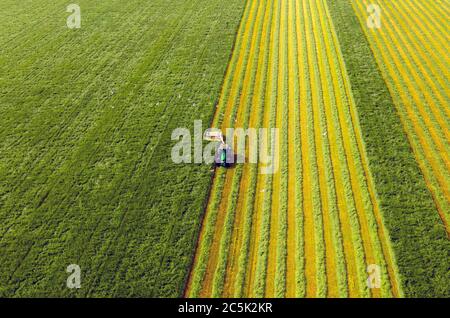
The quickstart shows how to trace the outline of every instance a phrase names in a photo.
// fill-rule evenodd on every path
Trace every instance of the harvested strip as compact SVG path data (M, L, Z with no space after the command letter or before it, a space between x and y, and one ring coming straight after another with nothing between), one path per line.
M296 133L295 137L296 149L296 174L297 172L296 185L297 192L296 199L296 204L297 208L296 215L297 230L296 259L297 259L296 266L296 297L304 297L306 294L305 259L304 227L303 206L303 191L302 187L303 181L303 161L301 147L302 142L301 137L301 130L300 126L301 122L300 117L301 95L300 78L301 80L300 72L301 74L300 65L305 55L305 51L302 47L303 42L300 15L300 0L295 0L295 32L297 55L296 65L297 65L294 91L296 99L295 116L296 125L295 126Z
M288 189L288 113L288 71L287 67L288 55L287 44L290 39L288 29L287 18L288 20L288 1L283 1L282 6L280 25L280 64L278 82L278 108L281 119L281 123L276 126L280 132L287 132L280 134L280 165L279 169L280 173L279 205L278 224L279 224L277 234L277 246L276 263L275 284L274 297L285 297L286 289L286 276L287 240L287 208L289 192L285 190Z
M335 257L332 234L333 227L330 220L331 209L331 205L329 201L330 192L335 188L328 189L332 182L330 157L329 150L329 146L325 115L323 111L323 102L324 88L320 89L320 74L316 71L313 78L317 78L311 82L315 84L311 90L318 93L313 96L313 112L315 129L316 147L319 181L321 200L322 216L323 214L324 238L326 253L327 295L330 297L338 297L338 288ZM312 47L316 46L318 51L317 32L313 32L314 38L314 44L309 45ZM313 31L317 30L316 20L313 20L312 25ZM321 60L320 55L318 55L318 60ZM322 72L321 66L318 67Z
M334 131L330 129L330 124L335 120L327 113L327 132L323 133L317 128L314 135L317 142L322 142L322 135L325 134L329 140L332 168L333 177L335 184L334 191L336 191L337 202L339 210L344 240L344 249L347 257L348 275L348 282L351 297L359 295L359 284L357 278L359 277L355 260L356 255L354 249L353 239L359 235L354 233L356 229L351 229L353 224L348 213L349 209L346 205L346 194L344 189L342 173L339 161L339 156L338 143ZM308 59L311 66L310 73L312 78L310 82L316 86L311 86L311 91L316 93L324 90L320 86L319 68L316 62L323 60L315 56L319 51L317 50L314 55L310 48L308 51ZM307 39L309 38L307 48L317 47L312 39L313 34L310 36L307 32ZM318 96L314 102L317 109L320 109ZM314 30L314 26L310 23L310 28ZM325 167L319 167L322 171ZM317 110L312 112L317 114ZM305 20L310 21L309 18ZM314 120L316 123L318 120Z
M450 183L449 160L448 155L449 151L448 142L443 133L434 131L436 119L448 128L450 117L434 113L434 117L430 117L428 107L433 111L433 109L448 109L449 101L440 104L429 98L425 100L418 95L414 85L420 85L421 89L425 96L429 96L428 91L432 91L431 87L427 88L427 83L423 81L421 74L416 74L416 70L412 65L407 63L406 53L400 48L397 54L391 41L386 40L385 32L394 38L391 30L380 32L367 32L368 37L374 46L375 55L381 68L385 75L389 87L392 92L404 126L416 157L438 208L439 213L448 234L450 231L449 224L450 220L449 203L450 198L449 187ZM352 1L360 19L363 19L364 1ZM411 82L409 75L413 76L415 81ZM385 10L392 9L388 6ZM449 130L443 127L443 131ZM397 57L401 54L402 58Z
M370 47L368 39L365 35L366 19L359 21L350 1L337 1L327 0L329 11L333 19L340 46L348 71L347 75L351 82L351 87L362 131L370 169L372 173L377 196L380 197L380 206L383 219L381 223L385 224L391 237L392 250L395 251L394 262L397 266L401 288L407 297L432 297L448 295L449 278L448 273L448 256L449 242L439 221L432 198L426 188L424 180L402 127L402 122ZM430 266L434 269L432 273L424 270Z
M358 216L363 245L367 264L376 264L372 249L372 245L368 231L365 208L362 203L362 197L360 185L361 180L358 180L357 172L355 170L357 164L354 160L353 153L350 149L353 141L353 134L348 132L348 128L343 119L343 109L345 101L341 93L341 89L338 85L336 76L327 72L323 67L324 62L328 62L332 65L332 57L328 55L326 60L322 55L323 48L320 45L320 41L318 41L318 56L320 75L322 79L322 84L327 82L325 78L333 78L333 84L332 89L328 89L324 84L322 89L325 100L324 104L326 113L328 118L327 122L332 122L332 118L338 118L338 123L329 130L331 136L341 136L343 144L346 162L339 163L344 167L343 170L348 170L353 195L354 207L352 207L356 212ZM335 105L331 100L332 96L328 92L335 92ZM333 110L338 109L337 114L328 108L333 104ZM326 53L331 55L328 45ZM313 17L315 22L317 17L314 13ZM374 291L376 296L379 296L376 289ZM335 153L333 157L339 157ZM318 29L316 25L313 29ZM339 68L334 65L337 70Z
M210 248L210 254L208 263L210 270L207 269L203 289L204 293L202 296L210 296L219 297L222 292L225 269L229 235L232 229L235 212L236 197L238 196L238 187L242 171L241 166L234 169L227 170L227 176L222 194L222 202L219 211L219 218L216 226L215 237ZM238 99L238 105L233 107L232 115L233 121L229 121L229 117L225 117L225 121L222 125L222 131L230 127L242 127L247 116L248 103L245 102L250 89L253 65L257 55L255 52L258 35L259 27L262 21L263 13L266 5L260 1L252 29L252 37L243 79L242 90L240 94L235 94ZM237 105L234 102L229 105Z
M258 254L254 284L252 294L257 297L264 297L266 288L267 265L268 259L268 249L270 242L270 227L271 213L274 173L269 172L264 186L266 190L262 209L261 232L258 248ZM271 40L272 44L270 61L272 66L269 72L269 83L266 101L270 106L270 110L269 123L268 127L275 128L276 123L277 109L276 105L277 101L278 67L278 53L279 33L280 9L279 2L276 2L272 26L274 31ZM267 139L267 145L270 150L271 139ZM272 165L275 170L278 169L277 165ZM273 155L274 160L277 154L275 151Z
M241 278L236 278L237 274L240 269L245 268L248 247L245 247L245 242L250 239L251 221L246 221L250 223L244 226L244 218L252 220L252 210L254 198L251 191L253 182L250 181L256 179L257 168L253 165L245 165L240 186L239 196L236 211L235 224L232 237L233 239L230 249L232 251L227 269L227 277L224 290L224 297L231 297L235 295L235 289L239 291L242 287L243 280L242 276L245 271L241 270ZM252 105L250 121L246 126L253 127L259 126L262 102L260 91L264 92L265 77L262 79L265 74L267 45L270 43L267 40L267 30L270 23L269 17L271 8L267 3L264 15L261 37L262 48L259 52L258 63L255 80L255 92L252 96ZM246 150L246 159L249 155L248 144ZM242 293L237 292L237 297Z
M365 147L362 140L362 136L359 124L359 120L349 82L342 55L338 46L336 34L333 26L330 26L331 31L332 41L335 45L336 54L341 72L341 74L345 88L345 93L349 104L351 120L358 148L358 151L361 157L360 159L364 170L364 177L367 183L370 199L373 206L373 212L376 224L372 224L372 227L376 227L378 230L378 235L383 252L384 258L387 264L387 270L389 273L389 281L392 287L392 294L396 297L400 297L398 278L396 273L397 269L392 256L392 251L390 246L389 237L386 233L387 232L383 223L378 201L376 196L372 178L368 165ZM326 3L321 2L321 23L323 23L323 17L329 17L328 22L330 25L332 20L331 20L327 5ZM383 295L383 297L390 296L388 295ZM327 40L325 43L329 43Z
M410 12L411 8L400 6L401 3L396 2L391 4L395 7L391 12L395 12L401 16L402 16L405 22L409 22L408 25L411 30L414 31L414 34L419 34L423 36L423 39L421 39L420 44L424 46L428 50L425 50L429 53L428 58L432 57L435 63L440 66L441 69L448 74L448 69L450 65L450 59L445 51L443 51L441 46L436 38L428 25L425 25L427 22L424 16L420 15L416 17L415 12Z
M213 272L207 269L207 260L209 260L210 247L216 240L214 238L215 232L214 228L218 225L217 212L221 196L217 196L217 200L210 200L208 204L205 216L205 221L200 236L200 244L194 260L194 268L190 276L186 290L186 295L193 297L198 297L203 290L202 285L206 275L212 280ZM255 7L255 1L251 5L249 1L246 9L250 15L246 20L245 27L240 29L243 39L242 51L240 52L234 74L226 73L229 78L224 81L226 82L230 81L232 85L230 99L235 99L237 93L234 93L237 89L238 78L242 75L242 68L243 64L246 60L247 52L246 48L250 39L249 37L251 25L250 21L254 21ZM229 188L224 190L223 185L227 183L216 176L212 185L212 189L218 188L217 193L229 192ZM225 112L229 115L225 119L224 128L230 122L231 102L227 100ZM217 125L220 120L220 111L215 114L213 125ZM204 232L209 233L206 238L202 237ZM225 172L220 172L219 175L225 175L230 178ZM224 99L221 96L219 104L222 104ZM240 46L235 47L240 49ZM210 213L213 216L209 217ZM243 25L241 21L241 26Z
M202 296L273 297L371 297L389 297L396 294L396 270L390 257L389 238L384 235L382 217L378 210L378 203L369 179L369 173L348 78L327 8L323 1L301 0L261 1L257 13L252 13L251 38L239 49L246 52L240 76L232 76L239 82L229 84L228 95L237 101L223 101L225 118L231 117L235 127L275 127L279 129L278 169L272 174L265 175L261 173L264 164L240 164L231 169L216 171L218 182L213 185L212 193L211 215L217 214L218 222L208 222L214 234L205 245L210 251L204 254L207 267L204 279L199 284ZM382 289L368 290L366 267L372 264L380 265ZM246 156L250 153L247 145ZM219 202L218 194L223 195ZM195 266L192 275L196 275Z
M257 253L260 240L260 229L264 226L262 218L263 206L266 196L269 197L271 189L265 186L270 183L267 180L266 174L258 173L255 203L253 213L254 216L252 224L252 235L250 247L249 258L247 268L247 278L245 281L245 287L244 291L246 296L253 296L254 279L257 267ZM272 87L271 89L272 79L271 74L273 73L274 63L271 63L270 66L266 64L267 77L265 85L266 90L260 94L264 94L264 106L263 123L262 127L266 128L270 127L271 108L270 106ZM273 16L274 9L276 6L273 0L270 7L270 40L267 44L268 52L268 60L266 63L271 60L274 51L268 48L275 45L274 36L276 26L274 17ZM267 149L267 143L262 146L262 149ZM258 169L262 169L261 164L258 164Z
M398 11L392 10L392 19L388 19L388 21L394 21L390 23L390 27L394 28L407 52L411 55L415 63L421 70L428 85L432 86L433 94L444 94L448 99L449 93L443 88L448 86L448 77L440 73L444 72L448 74L448 70L446 69L440 70L433 66L433 63L440 62L427 57L429 52L425 52L421 42L425 42L422 36L422 32L415 33L411 32L409 26L406 26L403 18L398 18ZM385 11L386 17L391 18L390 10ZM448 112L448 108L443 110Z
M302 73L301 85L300 102L300 123L302 140L301 147L303 162L303 203L304 225L305 264L306 288L306 297L315 297L317 288L316 259L316 240L313 210L317 206L313 200L317 198L317 186L313 185L314 178L312 177L314 158L314 134L312 131L312 111L308 108L311 103L311 89L309 89L310 81L308 75L311 71L310 66L311 62L308 56L307 47L310 45L305 36L302 42L302 52L303 54L302 65L305 69ZM307 9L304 0L302 0L301 12L302 16L301 20L303 29L303 34L307 35L309 31L306 24L304 22L307 15Z

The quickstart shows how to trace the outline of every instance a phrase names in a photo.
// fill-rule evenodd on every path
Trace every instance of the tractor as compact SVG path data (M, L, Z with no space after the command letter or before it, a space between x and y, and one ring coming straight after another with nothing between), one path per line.
M205 133L204 139L209 141L218 142L220 143L217 149L214 160L216 167L222 167L227 168L231 167L234 162L234 155L232 150L230 146L225 143L223 136L220 130L216 129L208 129Z

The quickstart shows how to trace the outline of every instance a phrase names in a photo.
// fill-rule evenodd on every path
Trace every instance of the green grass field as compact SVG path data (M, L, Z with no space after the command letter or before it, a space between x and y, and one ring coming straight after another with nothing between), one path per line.
M208 125L212 115L244 5L240 0L222 1L176 0L80 2L82 22L81 29L71 30L66 27L66 1L29 1L19 2L7 0L0 14L0 202L0 296L176 296L181 294L191 260L211 176L206 165L174 165L170 159L171 133L175 127L192 127L194 119L201 119ZM79 264L83 273L82 289L73 291L66 288L66 267L71 263Z

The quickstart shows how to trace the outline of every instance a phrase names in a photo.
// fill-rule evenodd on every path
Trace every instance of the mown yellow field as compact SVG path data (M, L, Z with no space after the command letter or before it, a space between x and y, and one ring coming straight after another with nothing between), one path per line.
M325 0L248 1L213 122L213 127L277 127L280 132L279 170L273 175L259 174L259 165L251 164L238 165L229 170L217 169L214 179L194 261L186 291L187 297L396 297L402 295L388 234L384 226L365 152L354 102L339 45ZM367 284L368 265L378 265L381 271L381 288L370 289Z
M428 1L413 0L405 1L377 0L379 1L351 0L354 8L362 24L366 23L366 9L369 2L380 6L382 24L380 29L372 29L364 28L375 56L393 97L415 155L448 233L450 236L450 162L449 158L450 148L450 81L450 58L448 52L450 22L448 18L450 1L446 0Z

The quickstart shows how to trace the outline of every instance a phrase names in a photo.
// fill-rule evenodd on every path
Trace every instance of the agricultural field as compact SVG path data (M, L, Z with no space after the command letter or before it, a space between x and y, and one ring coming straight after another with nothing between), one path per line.
M221 101L225 106L225 119L221 124L217 116L214 123L225 127L234 121L236 126L273 125L282 131L280 154L280 170L272 176L262 177L255 166L239 166L216 176L206 214L205 221L188 295L192 296L303 297L348 297L400 295L395 264L374 192L347 77L334 30L327 13L326 3L322 1L266 1L248 1L246 22L241 30L239 48L226 80L231 82L228 90L222 92ZM371 292L366 285L366 268L368 264L380 264L382 268L382 279L385 283L380 290ZM242 91L234 93L240 86Z
M403 253L416 254L411 245L405 250L397 244L407 244L408 236L398 237L397 231L406 229L408 224L392 224L399 206L385 200L390 194L377 191L371 169L373 165L398 175L394 161L391 167L381 167L380 163L369 159L368 152L379 151L380 140L365 142L359 119L359 111L365 107L355 101L351 80L338 37L330 10L335 14L354 15L352 4L361 20L359 28L360 38L347 30L347 36L367 43L364 34L367 2L350 0L346 5L314 0L266 1L248 1L213 123L213 127L277 127L281 131L278 172L269 176L258 173L258 165L239 165L227 171L221 170L215 175L196 254L186 290L187 297L401 297L407 295L433 295L433 291L423 289L428 282L415 271L397 267L397 258L404 267ZM449 243L445 235L448 198L445 183L437 191L442 201L428 197L421 201L413 199L416 205L437 203L431 216L433 229L442 224L439 235L426 235L430 240L438 238L438 242L416 243L429 247L434 246L438 258L428 263L441 277L435 280L437 294L448 294ZM445 88L436 92L443 100L430 106L419 100L425 106L441 112L439 122L448 124L448 115L444 114L448 105L448 73L438 79ZM382 286L369 290L366 280L371 263L380 266ZM404 137L401 126L406 124L402 114L399 121L393 107L402 107L393 93L394 103L390 102L391 114L397 122L397 129L386 133L397 139ZM439 148L440 152L426 154L430 158L443 159L435 165L448 174L448 167L443 165L448 155L448 148ZM421 183L409 187L413 195L426 190ZM436 135L445 145L447 129L445 125ZM403 153L404 165L414 156L408 149ZM427 260L419 258L409 264L427 266ZM404 77L401 85L429 85L433 82L411 84ZM398 186L403 180L389 180L389 186ZM399 37L402 33L386 26L386 30ZM416 223L421 217L422 211L413 211ZM404 139L399 141L398 150L408 145ZM392 61L379 60L375 53L381 68ZM430 161L417 159L421 168ZM374 59L371 52L365 52L367 60ZM414 116L422 116L430 112L426 110ZM382 92L385 82L375 89ZM350 65L349 72L359 71ZM394 90L402 96L408 92ZM387 41L397 48L396 41ZM444 217L439 220L436 210ZM405 204L403 212L411 207ZM420 233L412 230L410 236ZM409 72L419 72L415 67ZM387 93L387 103L392 100ZM417 80L423 76L415 74ZM445 173L441 179L447 181Z
M450 59L447 48L441 44L450 42L450 36L447 32L450 28L450 21L444 17L449 14L448 1L371 1L371 3L379 5L383 12L385 26L378 31L366 32L375 56L380 66L394 100L414 152L427 184L432 194L439 213L450 236L450 161L449 157L450 149L450 72ZM352 3L361 21L365 20L365 9L368 5L368 1L353 1Z
M450 184L449 137L450 116L449 0L133 0L77 1L81 11L81 25L73 30L66 25L68 2L60 0L4 0L0 16L0 233L0 297L230 297L347 298L450 297ZM195 131L195 122L201 120L206 128L270 129L277 132L274 173L267 173L267 162L237 163L227 168L196 161L174 162L175 130ZM68 265L75 264L81 269L81 287L68 288ZM236 157L250 159L254 149L248 136L246 146ZM258 142L259 152L270 149L273 134ZM378 11L381 24L371 28L367 19ZM188 148L195 153L201 145L190 140ZM234 147L235 137L225 135L225 142Z
M438 207L427 183L411 144L405 127L398 110L402 105L396 104L388 85L390 78L381 71L385 66L382 61L376 59L372 46L366 35L366 22L356 16L355 2L327 0L330 11L340 43L358 112L363 137L375 186L387 230L388 229L397 264L399 276L405 297L450 297L449 281L450 243L443 219L440 217ZM382 13L380 32L386 22L386 16ZM449 102L439 105L444 109L449 107ZM449 44L441 43L443 47ZM383 5L381 13L385 10Z

